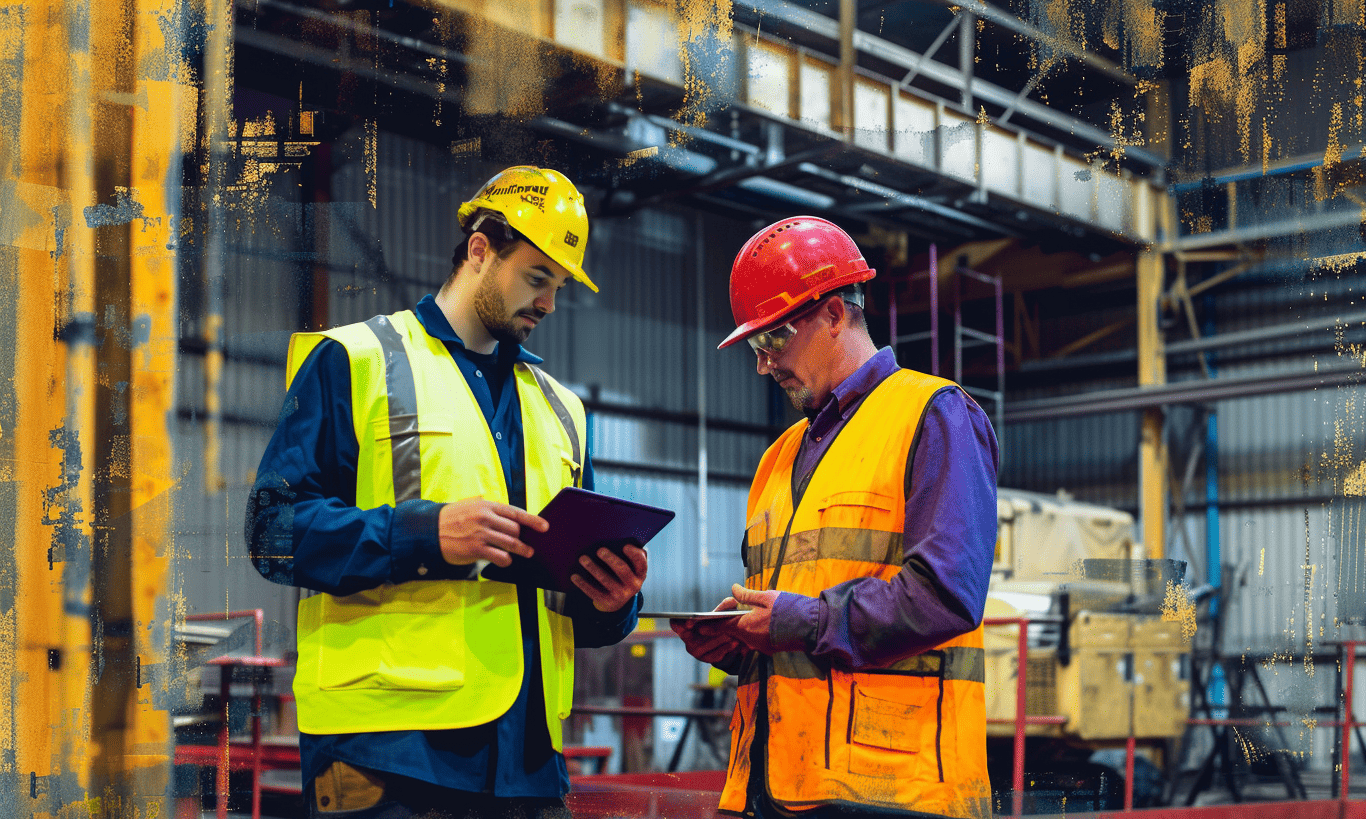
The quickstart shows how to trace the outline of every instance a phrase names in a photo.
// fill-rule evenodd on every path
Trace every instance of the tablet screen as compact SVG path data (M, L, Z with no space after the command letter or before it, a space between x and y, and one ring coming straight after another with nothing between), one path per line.
M513 563L505 569L491 564L482 571L484 578L566 592L576 588L569 578L573 573L584 571L578 562L580 555L595 554L598 548L606 546L619 554L628 543L643 547L676 515L673 511L572 487L565 487L538 514L549 523L549 528L544 534L523 526L520 538L535 550L532 558L513 557Z

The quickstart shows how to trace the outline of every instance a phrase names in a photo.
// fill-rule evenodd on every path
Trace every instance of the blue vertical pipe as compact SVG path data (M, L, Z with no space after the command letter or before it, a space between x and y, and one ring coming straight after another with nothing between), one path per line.
M1218 473L1218 432L1217 411L1210 406L1207 416L1205 443L1206 461L1206 559L1208 583L1216 589L1208 608L1216 635L1222 636L1222 630L1217 626L1222 615L1221 606L1222 582ZM1207 694L1208 702L1216 711L1216 717L1223 718L1226 714L1226 695L1224 671L1221 664L1215 663L1210 670ZM1215 303L1213 294L1206 294L1202 300L1204 318L1202 332L1207 338L1215 333L1214 309ZM1217 376L1214 351L1206 351L1206 355L1210 378ZM1216 645L1214 649L1217 654L1220 647Z

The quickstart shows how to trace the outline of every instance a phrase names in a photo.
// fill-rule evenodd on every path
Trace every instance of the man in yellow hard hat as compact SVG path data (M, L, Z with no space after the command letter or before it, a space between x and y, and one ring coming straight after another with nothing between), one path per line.
M314 817L569 817L562 798L568 789L561 724L572 706L574 648L614 644L634 629L647 562L644 550L628 546L621 558L604 549L573 578L578 590L566 594L490 580L480 570L532 554L519 533L549 527L538 511L565 485L592 486L581 400L536 366L542 361L520 345L555 308L556 293L572 280L597 291L582 267L589 227L582 197L567 178L553 170L520 165L495 175L457 214L466 236L456 249L452 272L435 297L427 295L415 308L320 333L295 333L290 342L285 409L260 466L248 513L247 536L257 568L269 579L314 591L299 604L296 696L306 803Z

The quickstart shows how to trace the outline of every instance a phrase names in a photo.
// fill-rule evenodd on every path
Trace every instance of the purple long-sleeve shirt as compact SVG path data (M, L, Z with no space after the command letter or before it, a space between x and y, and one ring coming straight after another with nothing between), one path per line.
M997 442L986 414L959 389L950 387L935 393L923 417L910 454L910 483L906 501L903 567L889 582L873 577L856 578L826 589L817 598L782 591L773 607L769 634L777 651L806 651L815 661L854 670L882 667L978 627L982 618L997 534ZM827 448L870 391L898 369L891 348L883 348L838 386L807 428L793 469L799 485L804 485Z

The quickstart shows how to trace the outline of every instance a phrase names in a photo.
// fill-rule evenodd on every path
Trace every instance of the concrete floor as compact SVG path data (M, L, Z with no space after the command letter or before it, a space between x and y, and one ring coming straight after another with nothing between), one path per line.
M1285 784L1278 778L1244 777L1238 781L1242 802L1278 802L1289 801ZM1327 800L1332 798L1332 783L1339 775L1328 771L1311 770L1298 773L1309 800ZM1236 800L1220 777L1216 777L1211 786L1198 795L1193 807L1233 804ZM262 819L299 819L281 807L281 800L277 797L263 801ZM1366 770L1354 772L1349 790L1352 800L1366 800ZM1196 771L1184 773L1177 790L1177 802L1170 807L1184 806L1185 796L1194 780ZM214 810L205 810L200 815L179 813L177 819L217 819ZM229 812L228 819L250 819L250 812ZM692 819L680 816L669 819Z

